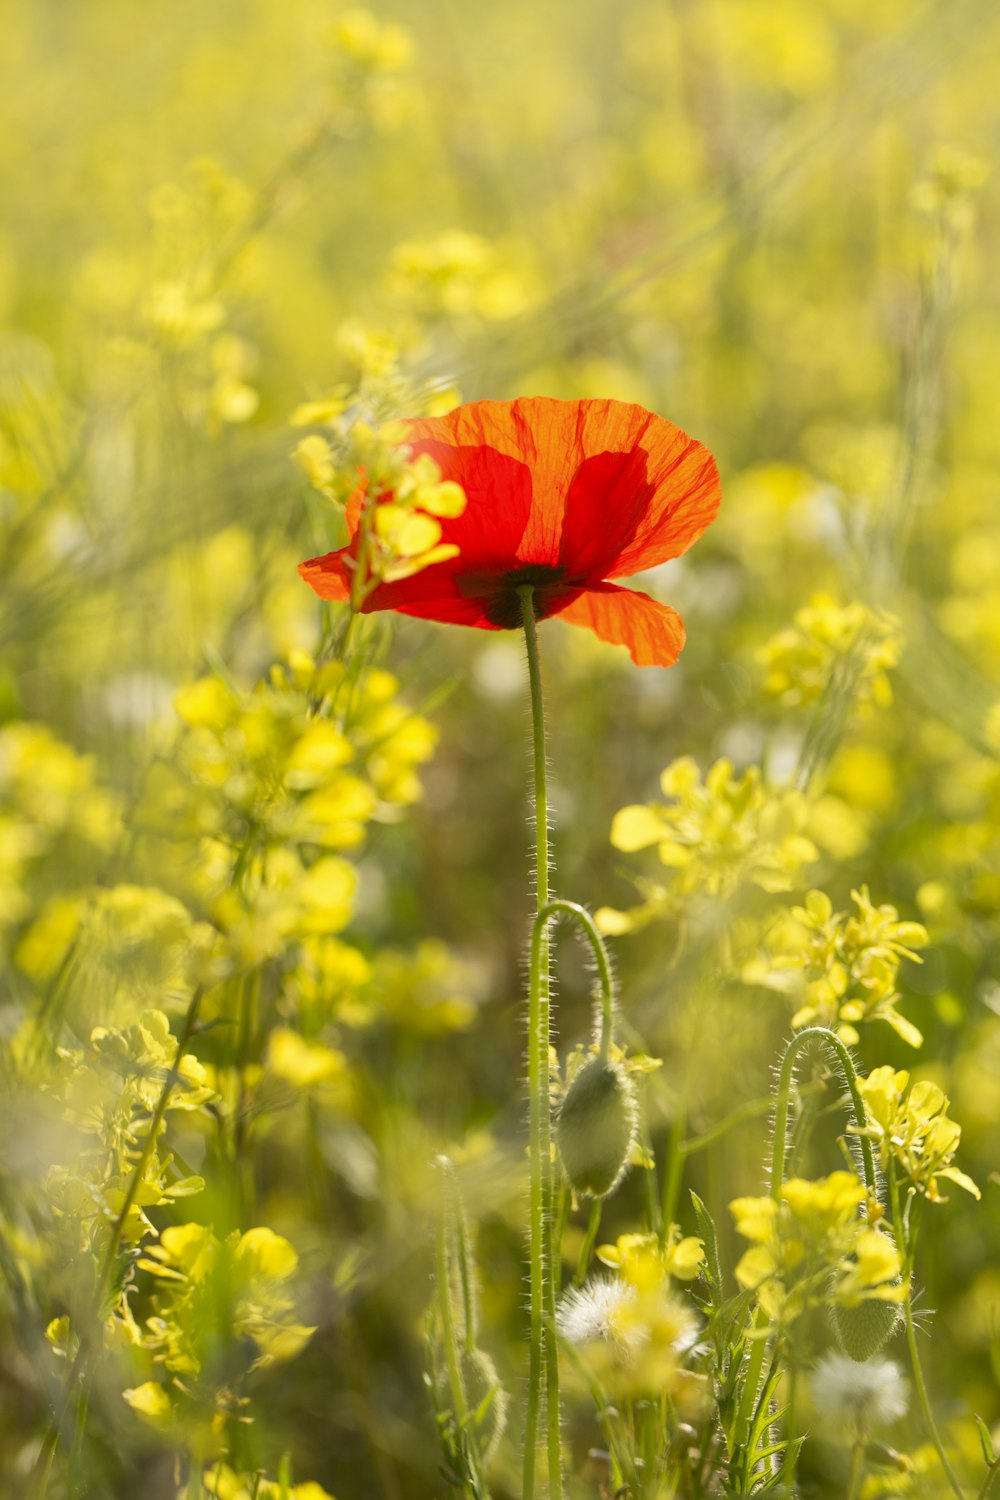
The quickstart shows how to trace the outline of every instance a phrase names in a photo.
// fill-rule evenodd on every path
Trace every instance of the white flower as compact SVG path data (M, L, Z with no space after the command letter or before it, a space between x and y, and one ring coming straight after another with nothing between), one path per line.
M578 1346L599 1339L614 1344L623 1355L635 1355L648 1335L637 1321L638 1296L634 1288L620 1278L596 1277L582 1287L570 1289L562 1298L556 1316L557 1329L568 1342Z
M820 1417L826 1424L860 1433L898 1420L906 1414L909 1402L909 1386L895 1362L876 1357L860 1363L838 1352L827 1354L817 1365L811 1377L812 1399Z
M599 1277L592 1279L582 1287L570 1289L561 1300L556 1319L558 1330L567 1341L578 1346L600 1339L612 1345L620 1359L631 1363L649 1346L681 1354L692 1346L698 1335L698 1320L692 1310L664 1287L643 1295L624 1278Z

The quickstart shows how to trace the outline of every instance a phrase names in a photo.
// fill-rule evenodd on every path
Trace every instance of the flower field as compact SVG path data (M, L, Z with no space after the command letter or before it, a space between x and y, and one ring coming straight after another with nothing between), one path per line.
M983 0L511 0L504 6L389 0L366 9L319 0L176 0L170 7L12 0L3 10L0 271L0 1500L696 1500L760 1494L792 1500L985 1500L1000 1490L1000 325L996 8Z

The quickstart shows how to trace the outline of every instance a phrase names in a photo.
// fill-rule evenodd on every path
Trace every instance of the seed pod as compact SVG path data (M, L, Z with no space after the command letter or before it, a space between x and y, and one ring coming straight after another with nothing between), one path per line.
M613 1191L625 1173L637 1126L638 1108L632 1084L621 1062L594 1056L586 1062L573 1079L561 1105L556 1127L556 1139L562 1162L573 1189L580 1195L601 1198Z
M858 1363L864 1362L880 1352L894 1332L900 1319L900 1310L898 1304L875 1299L865 1299L850 1307L833 1305L830 1310L830 1316L837 1339L844 1353Z

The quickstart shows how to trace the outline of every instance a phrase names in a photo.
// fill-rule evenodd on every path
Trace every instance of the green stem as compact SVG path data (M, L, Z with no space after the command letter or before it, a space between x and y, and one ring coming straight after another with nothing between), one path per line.
M1000 1459L996 1459L989 1467L985 1476L981 1487L977 1494L976 1500L986 1500L993 1483L994 1479L1000 1471Z
M543 962L543 944L547 945L549 925L555 916L566 916L578 923L591 948L597 970L600 989L601 1021L599 1036L600 1057L605 1060L609 1055L614 1029L614 989L609 957L602 937L591 914L582 906L575 902L559 898L552 898L539 907L532 929L530 970L533 977Z
M466 1424L468 1409L462 1377L458 1345L452 1313L452 1301L447 1240L447 1210L443 1203L438 1218L436 1242L436 1263L438 1290L438 1309L456 1423L460 1429Z
M685 1104L679 1098L670 1131L664 1170L660 1232L661 1242L665 1244L677 1210L685 1156L683 1140L687 1122L687 1112Z
M728 1132L746 1121L771 1112L775 1106L772 1096L767 1097L751 1101L726 1117L715 1126L698 1136L689 1138L680 1144L680 1152L686 1157L699 1152L723 1138Z
M734 1448L740 1449L747 1443L751 1428L768 1341L764 1332L768 1324L767 1315L758 1307L755 1317L752 1333L748 1332L746 1339L748 1347L734 1432Z
M448 1206L452 1214L462 1302L463 1327L462 1332L463 1348L470 1353L475 1350L478 1333L478 1325L472 1255L467 1220L453 1165L448 1158L442 1158L448 1165L443 1169L447 1180Z
M864 1441L860 1439L855 1442L853 1448L846 1500L857 1500L863 1473Z
M780 1203L785 1167L789 1107L794 1066L800 1052L813 1042L821 1042L833 1051L841 1067L852 1101L855 1123L859 1133L866 1186L873 1202L877 1202L878 1194L874 1158L871 1142L863 1132L867 1127L867 1116L858 1085L856 1071L848 1050L835 1033L823 1027L808 1027L797 1033L787 1047L782 1064L775 1107L774 1137L772 1147L771 1194L774 1201Z
M558 1300L562 1287L562 1249L572 1206L572 1193L563 1175L560 1172L554 1194L554 1203L552 1221L554 1227L552 1271L554 1297Z
M592 1202L587 1227L581 1247L576 1270L573 1280L573 1286L580 1286L585 1278L594 1244L601 1221L603 1200L596 1198Z
M786 1445L782 1455L780 1475L787 1485L789 1495L793 1495L796 1478L797 1462L796 1429L798 1424L797 1411L797 1369L794 1350L790 1350L787 1365L787 1400L784 1422Z
M543 1392L546 1398L549 1489L551 1500L561 1500L562 1484L559 1415L558 1352L554 1336L545 1332L555 1327L555 1300L552 1273L552 1223L551 1116L549 1094L550 987L547 917L541 917L549 901L549 855L546 756L541 679L532 586L519 587L530 684L533 741L535 863L537 912L533 934L529 991L528 1054L530 1134L530 1329L529 1384L524 1446L523 1500L533 1500L539 1411Z
M916 1333L912 1314L911 1281L908 1273L905 1279L906 1289L902 1304L904 1312L906 1339L918 1402L926 1429L935 1449L950 1486L958 1500L964 1500L964 1492L948 1457L933 1414L916 1340ZM899 1191L894 1162L889 1160L889 1183L893 1225L897 1242L904 1251L906 1264L912 1264L906 1239L906 1228L901 1208Z
M808 1027L797 1033L789 1043L782 1062L775 1108L774 1132L772 1146L771 1195L774 1202L780 1206L785 1177L785 1165L788 1146L788 1118L795 1063L803 1050L814 1042L820 1042L829 1048L837 1058L851 1096L856 1126L861 1133L867 1126L867 1116L858 1086L856 1071L848 1050L835 1033L823 1027ZM785 1426L787 1443L782 1460L781 1476L790 1488L794 1487L797 1462L794 1425L795 1415L794 1368L790 1371L791 1391ZM860 1135L865 1179L870 1201L869 1208L878 1201L877 1182L871 1142L865 1134Z
M446 1180L438 1217L436 1244L436 1267L439 1314L455 1420L457 1447L468 1466L468 1474L463 1476L463 1492L470 1496L483 1494L475 1432L469 1422L469 1410L462 1373L461 1358L453 1311L448 1238L449 1220L455 1207L456 1197L449 1189L454 1189L454 1183ZM443 1174L446 1179L450 1175L447 1168Z

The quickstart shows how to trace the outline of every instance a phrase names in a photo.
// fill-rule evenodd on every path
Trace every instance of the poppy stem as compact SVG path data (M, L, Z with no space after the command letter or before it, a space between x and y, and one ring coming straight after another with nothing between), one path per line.
M558 1352L555 1337L555 1297L553 1273L551 1122L549 1091L550 993L549 941L546 921L542 920L532 946L528 1027L528 1073L530 1109L530 1335L529 1382L524 1445L523 1500L533 1500L535 1489L535 1464L541 1397L546 1396L549 1500L562 1500L562 1483L559 1408ZM518 587L525 636L531 699L533 742L536 911L540 914L550 901L547 778L542 690L532 586Z

